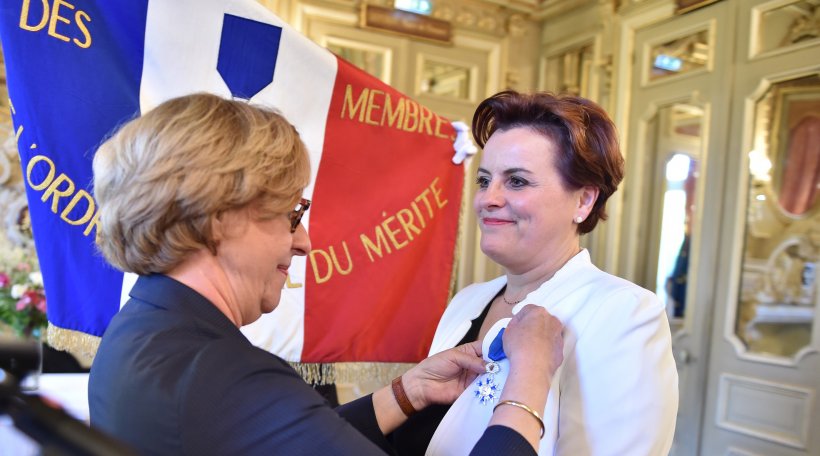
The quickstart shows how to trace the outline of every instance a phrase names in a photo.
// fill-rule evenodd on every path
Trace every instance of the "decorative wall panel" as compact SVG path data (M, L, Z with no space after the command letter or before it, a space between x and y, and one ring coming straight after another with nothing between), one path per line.
M773 442L801 449L806 448L810 423L810 416L814 399L814 392L808 389L732 375L724 374L720 378L716 421L719 427Z

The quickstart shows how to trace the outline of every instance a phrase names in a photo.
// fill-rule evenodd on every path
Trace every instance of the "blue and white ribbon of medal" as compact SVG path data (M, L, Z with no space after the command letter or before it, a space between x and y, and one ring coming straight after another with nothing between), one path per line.
M485 374L480 377L476 384L475 396L479 401L483 405L496 402L500 396L503 387L496 382L495 375L499 373L501 369L499 362L507 357L503 349L503 338L504 328L502 327L490 344L488 350L485 350L486 356L489 360L485 366Z

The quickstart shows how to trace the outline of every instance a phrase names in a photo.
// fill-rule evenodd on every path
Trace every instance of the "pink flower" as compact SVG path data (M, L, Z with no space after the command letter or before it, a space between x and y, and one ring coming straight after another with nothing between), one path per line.
M20 271L26 272L30 272L32 268L30 264L24 262L20 262L16 267L17 270Z
M39 293L35 291L31 290L26 290L16 304L16 308L19 312L29 307L34 308L42 312L46 311L46 307L45 297Z
M3 272L0 272L0 288L4 288L10 285L11 281L9 275Z
M45 297L40 296L42 298L38 300L35 305L39 311L45 314L47 311L46 301Z

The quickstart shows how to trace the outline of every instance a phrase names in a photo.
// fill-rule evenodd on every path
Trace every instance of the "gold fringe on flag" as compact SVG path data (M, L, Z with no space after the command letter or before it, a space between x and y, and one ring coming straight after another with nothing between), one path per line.
M48 345L55 349L67 352L74 356L83 367L90 367L99 346L101 338L82 332L58 327L49 322L47 330L47 341Z
M341 363L336 363L337 379L337 383L351 383L360 382L364 380L375 382L382 385L387 385L396 377L404 373L415 365L415 363L387 363L365 362L345 362Z
M336 383L336 373L334 364L326 363L311 363L289 362L289 363L296 371L308 384L315 385L324 385Z
M324 385L338 383L356 383L365 382L386 385L394 378L402 374L415 365L414 363L351 362L333 363L310 363L288 362L309 385ZM68 352L75 357L82 366L90 367L100 343L101 338L78 331L62 328L49 323L47 330L47 342L52 348Z
M367 390L387 385L395 378L404 373L415 365L415 363L352 362L332 363L310 363L288 362L309 385L325 385L334 384L341 385L350 384L362 386ZM77 331L58 327L50 323L47 330L47 340L49 345L56 349L66 351L74 356L86 368L90 367L100 343L101 338Z
M415 365L414 363L389 363L367 362L316 363L289 362L290 364L305 381L312 385L323 385L339 383L359 383L363 381L374 382L385 386L394 378L402 374Z

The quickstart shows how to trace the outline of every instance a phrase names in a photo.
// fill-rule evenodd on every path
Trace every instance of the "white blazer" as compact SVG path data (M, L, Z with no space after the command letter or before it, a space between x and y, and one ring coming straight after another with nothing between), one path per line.
M671 449L678 405L678 375L672 354L670 330L664 308L654 294L632 283L599 270L591 262L587 251L583 250L568 262L549 280L513 308L514 315L526 304L540 304L564 324L564 360L553 379L543 415L546 431L539 448L539 455L583 456L666 455ZM428 455L453 455L468 454L489 422L494 404L482 405L476 397L474 384L458 398L440 424L427 450ZM475 319L507 282L503 276L488 282L470 285L457 294L446 309L435 334L430 354L434 354L454 346L462 339ZM503 319L489 331L483 342L484 354L497 333L510 319ZM508 360L502 360L495 381L503 387L509 367ZM475 381L487 378L485 373Z

